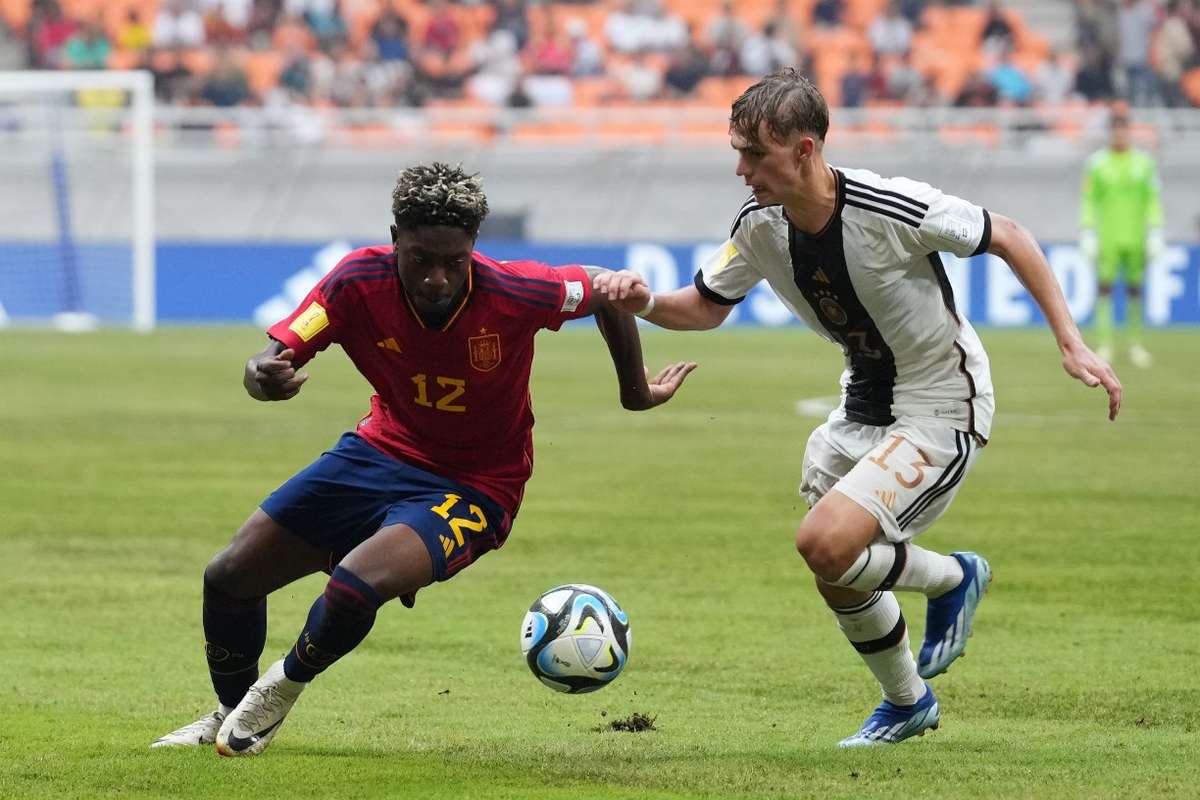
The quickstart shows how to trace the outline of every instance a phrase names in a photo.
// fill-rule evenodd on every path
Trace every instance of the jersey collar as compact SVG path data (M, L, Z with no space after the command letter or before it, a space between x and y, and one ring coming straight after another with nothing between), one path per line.
M466 290L459 304L438 329L439 332L446 332L461 315L472 296L473 291L474 259L473 258L467 272ZM410 312L417 323L423 329L428 329L428 326L412 302L401 281L400 285L401 293Z

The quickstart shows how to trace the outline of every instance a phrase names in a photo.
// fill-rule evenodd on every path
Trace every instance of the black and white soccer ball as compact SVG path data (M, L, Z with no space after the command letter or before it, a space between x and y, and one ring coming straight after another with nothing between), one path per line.
M596 587L582 584L569 584L550 589L534 601L521 624L521 649L532 672L545 685L563 693L583 693L597 690L611 683L621 672L627 663L631 642L629 618L609 594Z

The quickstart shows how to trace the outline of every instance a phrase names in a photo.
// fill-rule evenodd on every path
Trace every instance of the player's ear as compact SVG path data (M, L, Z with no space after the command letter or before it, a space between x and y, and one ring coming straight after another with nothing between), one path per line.
M394 247L398 246L398 228L394 223L390 227L390 233L391 241Z

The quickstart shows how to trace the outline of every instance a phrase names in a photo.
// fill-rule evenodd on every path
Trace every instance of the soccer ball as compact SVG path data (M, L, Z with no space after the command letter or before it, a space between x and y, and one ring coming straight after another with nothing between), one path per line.
M631 642L631 634L627 616L608 593L593 586L581 584L569 584L550 589L534 601L521 624L521 649L532 672L545 685L563 693L582 693L594 691L611 683L623 669L627 661Z

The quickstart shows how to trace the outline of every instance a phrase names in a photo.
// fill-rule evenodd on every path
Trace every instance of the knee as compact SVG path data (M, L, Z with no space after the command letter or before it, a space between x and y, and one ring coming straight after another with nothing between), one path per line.
M857 554L844 552L844 548L838 547L839 537L834 529L820 525L819 521L809 522L811 515L800 525L796 535L796 546L797 550L815 576L822 581L833 583L840 579L851 567Z
M203 575L206 592L215 591L231 599L251 599L259 597L260 593L256 590L254 578L256 567L243 548L239 546L240 537L235 537L234 541L213 556L206 566Z

